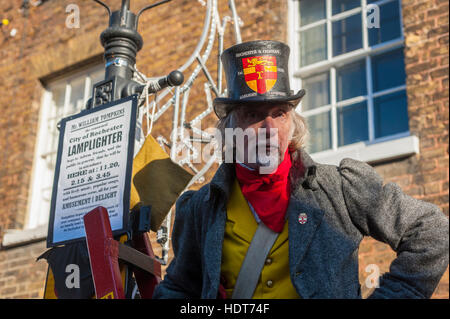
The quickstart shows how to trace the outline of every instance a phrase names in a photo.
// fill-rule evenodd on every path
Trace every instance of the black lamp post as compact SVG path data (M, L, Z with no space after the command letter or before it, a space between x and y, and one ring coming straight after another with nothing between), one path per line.
M117 11L111 12L110 8L100 0L93 0L105 7L109 15L109 25L107 29L103 31L100 37L102 46L106 49L104 56L106 61L105 72L105 80L99 82L94 85L92 98L88 102L87 108L91 108L138 93L142 93L145 86L137 82L132 80L134 66L136 62L136 58L137 52L143 47L143 40L141 36L137 31L139 17L145 11L172 0L164 0L145 7L136 14L130 11L130 0L122 0L121 10ZM168 86L177 86L183 83L184 79L183 74L178 71L172 71L169 75L158 80L148 88L148 93L154 93L158 90Z

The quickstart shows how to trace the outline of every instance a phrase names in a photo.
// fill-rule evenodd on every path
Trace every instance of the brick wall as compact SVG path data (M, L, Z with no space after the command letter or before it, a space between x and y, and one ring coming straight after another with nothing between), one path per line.
M9 27L19 29L16 38L7 38L0 33L0 73L2 77L2 93L0 97L0 190L0 242L5 229L21 229L26 221L27 203L41 97L43 88L40 79L44 79L73 65L101 55L103 51L99 41L99 35L107 25L106 10L88 1L60 0L50 0L40 7L30 9L28 17L24 18L18 10L22 0L0 2L0 12L12 21ZM403 0L403 4L406 45L405 49L410 123L410 130L420 138L420 154L410 158L376 166L377 171L388 181L397 182L410 195L436 203L448 214L448 71L448 7L445 1L413 1ZM144 46L138 55L137 68L148 76L164 75L183 64L194 49L200 36L204 9L195 0L175 0L141 16L139 31L144 39ZM0 251L0 298L9 297L42 298L47 263L43 261L35 263L34 259L46 249L43 242ZM270 39L286 41L286 0L247 0L237 2L237 9L245 25L241 29L243 40ZM360 267L361 284L367 276L365 266L372 263L379 265L382 272L387 271L389 263L395 256L389 247L366 238L361 246ZM188 120L206 108L202 84L190 93L190 112ZM81 29L67 29L65 8L70 2L80 6ZM168 138L171 125L169 111L154 127L155 136L162 132ZM433 297L448 297L448 271ZM232 25L228 24L225 40L225 48L233 43ZM149 2L145 0L133 0L131 9L135 12ZM228 13L227 1L219 0L222 17ZM215 77L216 65L213 56L206 64ZM212 126L215 119L212 114L204 123L203 127ZM113 10L118 9L119 1L104 1L112 5ZM198 83L206 82L204 75L199 75ZM155 252L160 255L159 245L155 244ZM370 291L363 286L363 294L367 295Z
M22 299L35 298L42 298L44 290L45 280L47 272L47 263L43 260L36 262L36 258L45 251L45 242L39 242L24 246L19 248L4 250L0 252L0 298L18 298Z

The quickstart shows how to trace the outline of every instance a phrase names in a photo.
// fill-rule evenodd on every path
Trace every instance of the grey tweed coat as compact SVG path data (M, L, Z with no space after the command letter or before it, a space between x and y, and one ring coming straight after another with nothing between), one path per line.
M389 245L398 255L392 263L389 272L381 276L378 287L369 298L430 298L448 264L449 246L449 220L436 206L405 195L396 184L390 183L383 185L383 180L368 164L350 159L343 159L339 166L316 164L302 149L293 154L293 166L290 172L292 192L287 212L289 244L289 272L294 287L302 298L362 298L358 276L358 249L363 236L370 236ZM155 290L154 298L217 298L221 268L221 259L226 217L226 205L235 176L233 164L222 164L211 182L199 190L185 192L177 201L174 228L172 234L174 257L168 268L164 279ZM301 213L306 213L308 218L306 224L300 224L297 217ZM300 177L300 165L304 165L305 173Z

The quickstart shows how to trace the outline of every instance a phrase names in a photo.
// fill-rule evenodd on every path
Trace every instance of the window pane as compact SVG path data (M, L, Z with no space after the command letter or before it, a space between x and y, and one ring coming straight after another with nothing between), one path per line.
M331 121L330 112L325 112L312 116L306 117L307 122L310 133L309 143L307 149L309 153L313 153L329 149L331 148Z
M366 95L367 90L366 83L366 79L365 60L351 64L346 65L338 69L336 73L337 81L337 100L340 101L348 99L353 97Z
M333 56L335 56L358 49L362 47L362 27L361 14L357 14L347 18L333 22L332 26L333 40Z
M90 75L91 81L92 86L98 82L104 80L105 70L103 68L94 72Z
M48 139L48 143L46 143L45 151L44 149L42 153L46 154L55 150L56 149L59 135L59 131L57 129L57 124L60 119L62 115L64 105L65 95L65 85L56 87L52 91L52 98L50 104L51 111L49 112L50 116L47 120Z
M61 85L51 90L53 91L52 92L51 109L50 117L53 118L61 118L63 115L63 111L65 100L66 85Z
M405 83L406 78L404 61L403 48L401 48L394 51L392 51L376 56L372 57L372 74L373 88L374 92L375 92L406 84Z
M333 15L352 9L360 6L361 5L361 1L359 0L333 0L332 3L332 13Z
M337 109L338 139L338 145L340 146L354 143L356 142L368 140L368 126L367 111L366 102L362 102L364 103L360 103L340 108Z
M301 65L302 66L308 65L317 62L327 59L326 30L326 24L324 24L319 26L309 29L300 33L300 38Z
M394 39L401 37L400 20L399 4L397 1L393 1L380 6L379 7L379 27L370 27L372 23L376 25L376 16L377 10L368 10L367 15L368 30L369 40L369 45L371 46Z
M306 94L302 101L302 111L310 110L317 107L326 105L330 104L329 72L302 79L302 87L306 90Z
M397 93L382 96L374 99L374 109L375 131L375 138L391 135L408 131L409 127L408 122L406 91L396 92Z
M77 79L71 82L71 92L68 110L66 111L69 113L64 115L66 116L71 115L80 112L83 108L84 110L84 96L85 82L85 78L80 78L82 79Z
M303 26L311 23L325 18L326 16L325 4L325 0L300 0L300 25Z
M93 86L97 83L104 80L105 70L103 69L101 69L97 71L92 73L90 76L91 80L91 84L89 93L89 97L91 97L92 93Z

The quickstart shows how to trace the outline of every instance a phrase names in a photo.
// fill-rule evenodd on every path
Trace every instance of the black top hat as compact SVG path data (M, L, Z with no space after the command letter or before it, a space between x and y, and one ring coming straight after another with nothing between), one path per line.
M285 102L297 106L300 101L305 94L305 90L301 90L296 94L290 90L289 80L288 63L290 48L285 44L277 41L259 40L237 44L227 49L222 53L221 58L225 70L228 92L228 97L223 97L215 98L213 102L215 114L220 118L224 117L237 105L268 103L279 103Z

